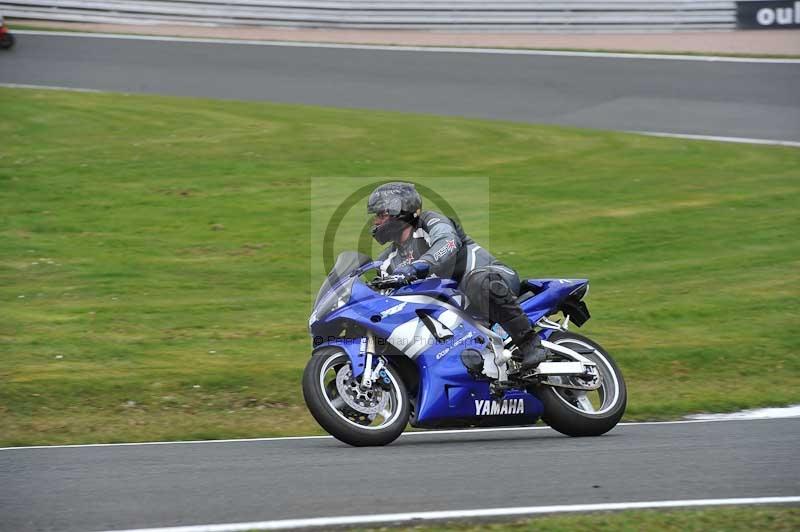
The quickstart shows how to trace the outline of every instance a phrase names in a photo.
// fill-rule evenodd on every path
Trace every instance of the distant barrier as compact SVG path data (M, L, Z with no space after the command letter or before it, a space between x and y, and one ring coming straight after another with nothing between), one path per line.
M429 29L471 31L616 31L731 29L736 28L737 8L735 1L585 0L539 1L505 0L498 1L466 0L236 0L225 2L213 0L131 1L127 0L16 0L0 2L0 10L6 17L60 21L126 24L158 24L292 26L298 27L386 29Z

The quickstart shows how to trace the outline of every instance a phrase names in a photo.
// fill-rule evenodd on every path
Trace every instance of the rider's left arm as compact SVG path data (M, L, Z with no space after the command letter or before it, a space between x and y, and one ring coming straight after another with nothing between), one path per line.
M430 241L430 248L418 259L427 262L430 266L430 273L442 278L450 278L455 269L458 252L462 245L461 240L449 218L438 213L427 211L420 219L420 227L428 233Z

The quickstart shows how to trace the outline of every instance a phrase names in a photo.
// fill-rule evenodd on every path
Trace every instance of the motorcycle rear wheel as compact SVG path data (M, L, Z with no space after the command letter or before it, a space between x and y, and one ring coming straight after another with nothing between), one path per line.
M9 49L15 44L15 39L13 35L7 32L4 36L0 37L0 49Z
M335 347L325 347L316 351L306 365L302 381L303 393L307 407L320 426L337 439L352 446L380 446L389 444L403 432L410 415L409 397L405 386L399 374L390 366L385 367L390 382L384 389L377 380L371 389L358 395L357 380L353 379L350 359L344 351Z
M574 333L560 331L551 334L550 341L578 351L582 355L596 363L603 384L595 393L543 385L539 385L534 392L544 404L543 421L560 433L571 436L599 436L614 428L623 416L627 402L627 390L621 371L613 359L600 345L588 338Z

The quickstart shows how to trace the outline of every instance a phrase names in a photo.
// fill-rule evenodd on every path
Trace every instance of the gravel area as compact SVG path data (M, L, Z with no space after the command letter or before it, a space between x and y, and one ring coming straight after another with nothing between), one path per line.
M124 25L52 22L15 20L16 25L86 31L196 37L340 43L440 46L501 47L550 49L618 50L623 51L712 53L778 55L800 55L800 30L746 30L662 33L584 34L534 33L471 33L413 30L349 30L258 27L147 25Z

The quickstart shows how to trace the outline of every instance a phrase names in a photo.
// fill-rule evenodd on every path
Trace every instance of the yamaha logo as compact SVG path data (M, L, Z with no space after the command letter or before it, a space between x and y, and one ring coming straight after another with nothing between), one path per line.
M525 410L524 400L521 398L517 399L511 399L499 401L497 400L475 400L475 416L499 415L520 414L524 414Z

